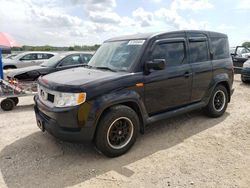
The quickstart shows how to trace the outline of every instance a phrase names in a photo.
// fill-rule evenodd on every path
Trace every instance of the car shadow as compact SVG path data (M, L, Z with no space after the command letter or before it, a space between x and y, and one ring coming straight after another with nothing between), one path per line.
M96 151L91 143L87 144L80 144L64 142L54 138L47 133L37 132L18 140L4 148L0 153L0 168L4 181L9 188L22 187L65 187L75 185L112 170L117 172L122 175L128 177L135 173L126 166L162 150L166 150L177 145L187 139L217 125L229 116L228 112L222 117L216 119L205 117L200 111L196 111L149 125L146 130L145 134L138 137L137 141L130 151L124 155L116 158L108 158L100 154Z
M11 111L2 111L4 110L0 109L0 114L3 114L6 113L4 114L11 113L9 114L13 113L17 113L21 112L32 111L34 108L34 104L29 104L27 105L18 105L14 107Z

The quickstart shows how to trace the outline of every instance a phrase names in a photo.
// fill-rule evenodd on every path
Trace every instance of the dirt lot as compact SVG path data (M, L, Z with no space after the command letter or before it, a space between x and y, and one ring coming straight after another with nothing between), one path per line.
M205 187L250 187L250 89L250 85L241 84L239 75L237 76L234 85L236 89L226 114L222 117L217 119L208 118L198 111L186 114L148 126L146 134L139 137L135 145L126 155L113 159L107 158L96 152L91 144L75 144L62 142L54 138L47 133L43 133L37 128L32 107L32 98L22 98L19 106L13 112L6 112L0 111L0 188L7 187L13 188L20 187L113 187L121 186L126 187Z

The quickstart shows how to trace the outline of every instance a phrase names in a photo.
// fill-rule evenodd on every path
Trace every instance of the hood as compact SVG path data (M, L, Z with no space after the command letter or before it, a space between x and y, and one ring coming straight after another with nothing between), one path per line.
M72 92L81 90L86 86L91 84L92 86L96 83L101 84L110 80L121 76L127 73L119 72L114 72L106 70L100 70L91 68L91 69L81 67L79 68L70 69L46 75L39 79L39 83L46 87L59 91L70 91Z
M47 67L35 66L31 66L29 67L21 68L12 70L12 71L7 74L8 77L12 77L12 78L18 75L20 75L24 73L31 72L29 71L34 71L45 68Z
M11 63L11 64L16 62L16 60L11 59L7 59L3 58L2 61L5 65L6 64Z

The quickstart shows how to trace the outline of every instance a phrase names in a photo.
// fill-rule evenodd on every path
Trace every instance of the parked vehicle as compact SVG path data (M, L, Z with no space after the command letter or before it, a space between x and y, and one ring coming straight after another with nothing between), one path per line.
M33 81L37 80L39 76L42 76L50 73L81 66L86 65L89 61L93 55L93 53L91 52L64 52L66 53L62 53L58 54L51 58L46 62L42 63L42 64L37 66L33 66L17 69L8 73L7 78L10 80L15 80L15 79L23 81Z
M196 109L204 109L207 115L213 117L219 117L223 115L233 92L232 86L233 80L233 63L229 53L228 40L226 34L204 31L179 31L156 34L140 34L115 38L105 41L95 54L86 67L72 69L50 74L38 79L38 93L35 97L35 110L38 127L61 139L71 141L81 141L86 140L93 141L98 149L107 156L114 157L121 155L128 151L136 141L138 131L143 133L147 124Z
M5 70L8 69L13 69L26 67L30 66L39 65L45 62L56 54L58 53L46 52L23 52L10 59L3 59L3 67Z
M246 61L243 65L243 67L241 73L241 78L242 82L244 82L245 83L250 81L250 59Z
M231 55L232 57L235 70L235 73L241 73L241 70L244 63L245 62L250 58L250 49L246 48L248 47L240 46L238 46L234 48L231 48Z

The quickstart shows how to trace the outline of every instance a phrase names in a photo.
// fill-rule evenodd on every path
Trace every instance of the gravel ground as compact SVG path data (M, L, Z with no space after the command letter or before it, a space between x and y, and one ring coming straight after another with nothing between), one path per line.
M216 119L211 119L203 115L199 110L150 125L145 134L140 136L132 149L126 154L118 158L110 159L96 152L91 144L73 144L60 141L46 133L42 133L37 127L32 107L32 97L21 99L20 104L16 109L10 112L0 111L0 188L8 187L12 188L21 187L113 187L119 186L124 187L225 187L250 187L250 85L242 84L239 76L235 76L235 92L227 111L223 117Z

